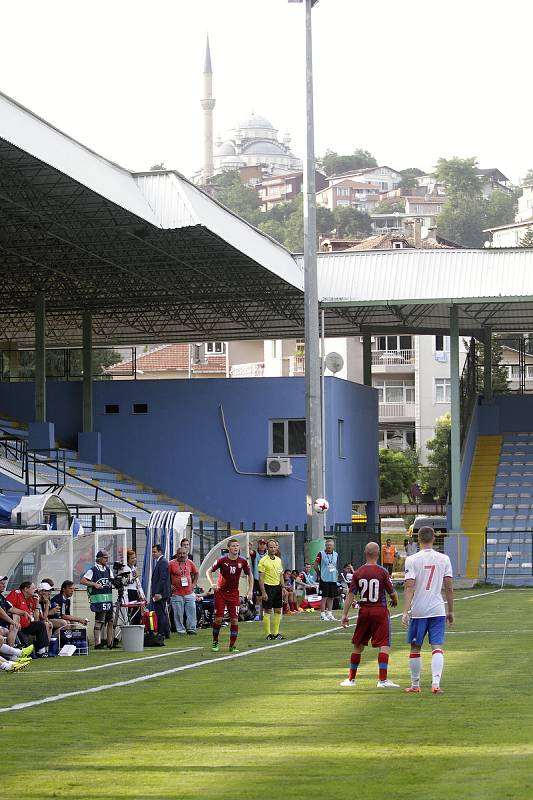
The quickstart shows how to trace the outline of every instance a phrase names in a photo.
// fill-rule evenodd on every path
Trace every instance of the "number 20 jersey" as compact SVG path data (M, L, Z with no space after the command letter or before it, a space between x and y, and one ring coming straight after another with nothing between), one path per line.
M354 572L350 586L350 591L359 595L359 604L361 608L366 607L387 607L387 601L386 594L392 595L394 590L389 573L386 569L376 564L364 564Z
M406 558L405 563L405 580L415 580L413 598L410 611L412 618L425 618L442 616L446 614L442 593L443 582L445 577L453 577L452 565L448 556L432 549L422 549L417 553Z

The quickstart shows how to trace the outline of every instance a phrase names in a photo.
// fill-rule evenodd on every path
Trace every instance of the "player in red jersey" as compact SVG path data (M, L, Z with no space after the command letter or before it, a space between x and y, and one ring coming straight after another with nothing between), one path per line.
M228 554L217 559L211 567L207 569L206 575L215 593L214 601L215 617L213 624L213 641L212 650L216 653L219 649L219 634L223 620L225 608L227 608L230 616L230 637L229 648L230 652L237 652L236 643L238 632L238 616L240 604L239 583L242 572L248 577L248 599L252 600L253 584L253 576L247 561L239 555L240 546L237 539L231 539L228 543ZM213 572L220 571L217 584L213 580Z
M370 542L365 547L366 563L357 569L353 575L344 606L341 622L344 628L348 626L348 613L354 601L355 593L359 594L359 611L355 631L352 639L353 647L348 678L342 682L340 686L354 686L362 652L370 640L374 648L379 648L378 659L379 671L378 688L399 688L399 686L388 679L388 664L391 641L390 615L387 606L387 594L390 596L390 606L397 606L398 598L389 574L385 568L378 565L380 550L378 543Z

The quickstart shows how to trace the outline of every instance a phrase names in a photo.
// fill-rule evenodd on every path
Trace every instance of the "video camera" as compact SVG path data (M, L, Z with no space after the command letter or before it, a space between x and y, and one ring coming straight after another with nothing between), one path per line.
M111 580L113 587L122 592L131 582L131 569L121 562L113 562L113 570L114 576Z

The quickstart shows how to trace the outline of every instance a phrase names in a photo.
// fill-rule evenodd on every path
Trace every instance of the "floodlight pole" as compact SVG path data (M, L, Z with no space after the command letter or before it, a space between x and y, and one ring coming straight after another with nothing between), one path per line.
M40 294L35 299L35 422L46 422L46 304L44 294Z
M320 352L318 286L317 273L316 200L314 137L312 42L312 7L317 0L304 0L305 6L306 101L306 158L304 167L304 285L305 327L305 384L307 463L307 530L309 539L321 539L323 535L323 517L314 512L314 500L323 496L322 451L321 371Z

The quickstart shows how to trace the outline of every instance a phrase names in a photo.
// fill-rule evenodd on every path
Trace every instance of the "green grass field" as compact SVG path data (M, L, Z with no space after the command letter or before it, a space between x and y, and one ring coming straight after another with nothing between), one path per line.
M222 629L220 654L211 654L209 629L183 641L174 635L162 658L140 660L162 652L150 649L141 654L100 653L81 658L41 660L19 675L0 674L1 707L6 707L158 673L189 664L201 665L133 684L0 713L3 773L0 794L6 800L57 798L157 798L186 798L324 800L405 798L478 800L531 799L533 795L533 682L531 666L533 590L510 590L457 602L457 622L448 634L442 696L430 695L430 650L424 652L421 695L406 695L400 690L377 690L376 652L366 649L355 689L340 689L351 648L351 632L318 622L316 613L284 618L282 632L291 640L331 628L332 632L282 647L263 643L260 623L241 624L240 649L244 656L226 661L228 629ZM396 618L389 676L404 687L410 682L404 631ZM131 659L131 663L78 673L73 670ZM457 593L458 598L484 593L487 588ZM201 649L180 653L177 645Z

